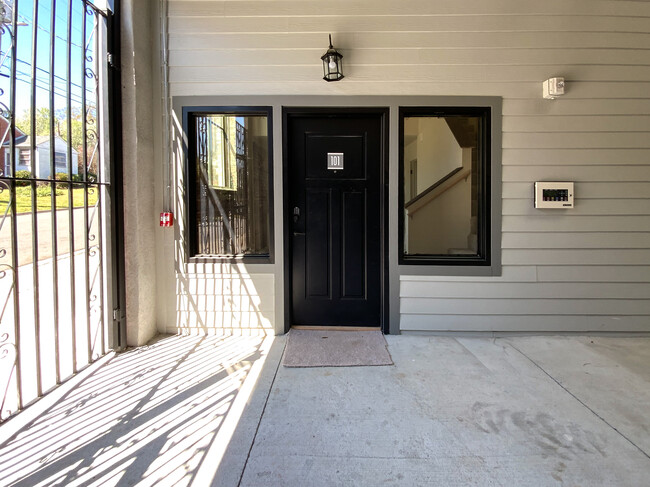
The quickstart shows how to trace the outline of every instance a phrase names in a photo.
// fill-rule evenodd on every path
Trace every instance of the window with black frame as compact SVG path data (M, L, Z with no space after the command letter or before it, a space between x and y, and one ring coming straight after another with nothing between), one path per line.
M459 107L400 108L400 264L460 265L490 265L490 231L489 190L490 161L489 134L490 108Z
M270 156L271 152L270 121L270 109L262 111L233 111L216 109L209 112L190 112L188 117L189 131L189 173L190 257L247 258L268 262L271 256L271 245Z

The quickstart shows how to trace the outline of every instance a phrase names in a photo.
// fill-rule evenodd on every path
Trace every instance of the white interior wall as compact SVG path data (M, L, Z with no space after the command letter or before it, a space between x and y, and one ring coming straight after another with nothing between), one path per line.
M400 276L400 328L404 331L650 331L650 136L650 3L638 1L552 0L541 2L510 0L374 1L222 1L202 2L170 0L170 87L172 96L275 95L348 95L376 95L503 96L503 276L497 277ZM187 269L177 246L184 236L176 230L157 234L158 275L158 329L173 330L178 326L175 284ZM536 180L576 181L576 207L570 211L534 210L531 190ZM328 32L344 57L345 80L335 83L324 83L319 57L327 47ZM552 76L566 77L566 95L554 101L541 99L541 81ZM390 231L396 231L396 149L391 149ZM268 270L251 275L273 274L275 301L282 290L280 260ZM276 194L275 226L278 236L281 196ZM275 305L276 328L283 311ZM178 184L177 199L182 196L183 186ZM182 204L176 219L184 218ZM214 279L212 273L196 279ZM154 173L163 171L159 161Z
M414 139L409 142L405 141L404 150L404 164L403 168L404 188L405 202L413 198L417 195L417 187L415 191L411 190L410 166L412 161L417 160L417 139ZM405 123L405 135L407 132L407 123Z
M462 166L462 150L446 122L444 118L418 117L417 153L418 167L417 192L420 193L455 169Z
M409 232L408 236L409 254L447 254L452 249L466 249L468 236L471 230L470 226L471 212L471 181L469 177L464 179L410 216L408 224Z

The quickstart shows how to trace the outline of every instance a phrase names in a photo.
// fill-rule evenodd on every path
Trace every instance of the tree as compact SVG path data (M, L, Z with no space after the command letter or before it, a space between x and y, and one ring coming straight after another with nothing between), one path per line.
M49 134L50 122L50 112L48 108L41 107L36 109L35 117L36 127L36 136ZM24 133L31 136L31 110L25 110L21 116L15 120L16 127L20 129Z

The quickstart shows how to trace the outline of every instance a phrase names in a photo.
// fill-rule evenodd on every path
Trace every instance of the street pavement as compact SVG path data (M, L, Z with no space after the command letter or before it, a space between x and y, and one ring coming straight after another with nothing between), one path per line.
M31 213L21 213L16 218L16 224L18 249L18 262L19 266L31 264L33 260L33 218ZM53 254L52 236L53 220L52 211L41 211L36 213L37 230L36 237L38 244L38 261L50 259ZM68 209L56 210L55 216L56 220L56 229L57 255L62 256L70 253L70 213ZM6 254L0 257L0 264L12 265L12 215L7 215L0 230L0 249L6 249ZM74 208L73 213L74 252L85 248L84 215L84 208ZM96 208L88 208L88 215L90 235L97 235L98 230Z

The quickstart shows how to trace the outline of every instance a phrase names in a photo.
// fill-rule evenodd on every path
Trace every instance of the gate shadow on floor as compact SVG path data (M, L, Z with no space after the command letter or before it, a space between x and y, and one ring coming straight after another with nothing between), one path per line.
M22 486L47 485L210 485L216 478L221 464L244 463L249 449L228 448L234 435L241 434L240 421L274 343L274 337L200 337L166 336L149 345L119 354L69 393L59 402L0 448L0 484ZM272 361L267 367L277 368L277 361ZM250 444L249 440L240 442L242 446Z

